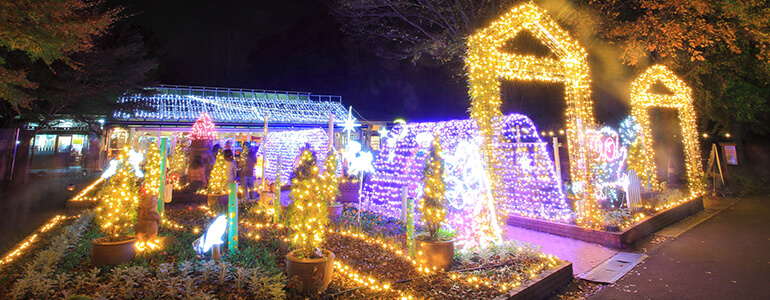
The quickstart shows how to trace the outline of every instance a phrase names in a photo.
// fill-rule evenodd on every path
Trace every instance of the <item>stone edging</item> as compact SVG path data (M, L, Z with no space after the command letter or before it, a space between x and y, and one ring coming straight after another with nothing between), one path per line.
M571 238L588 242L595 243L618 249L624 249L640 240L644 237L679 221L699 211L703 210L703 197L699 196L689 201L668 209L646 218L619 232L611 232L600 230L588 229L573 225L537 219L528 218L514 215L509 215L507 224L519 227Z
M509 291L507 297L505 296L496 297L495 300L510 299L548 299L556 291L569 284L573 278L572 262L565 262L552 269L545 271L526 283Z

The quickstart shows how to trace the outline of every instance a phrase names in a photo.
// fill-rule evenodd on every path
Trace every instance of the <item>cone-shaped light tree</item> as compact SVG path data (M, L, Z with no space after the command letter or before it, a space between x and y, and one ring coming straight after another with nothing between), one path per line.
M197 192L200 194L207 194L211 195L220 194L224 194L229 193L229 190L226 173L226 162L222 151L219 151L217 154L215 163L209 178L207 187L204 189Z
M319 171L316 155L308 147L301 152L297 165L292 174L292 183L290 195L293 201L289 224L292 232L289 240L293 247L299 250L298 255L304 257L312 257L316 250L324 241L326 226L328 222L327 205L323 198L322 188L323 188L319 175Z
M340 195L339 188L339 178L337 175L337 170L338 158L337 153L334 149L330 149L325 161L324 165L325 169L321 177L322 187L322 194L323 199L327 201L327 204L331 204L335 202L337 195Z
M129 151L125 148L119 156L119 164L115 174L108 181L100 193L99 204L96 209L97 223L100 227L102 231L114 237L127 233L136 219L136 210L139 200L139 190L137 186L137 180L133 167L129 162L127 152Z
M445 190L446 184L444 180L444 162L442 156L442 150L438 136L435 136L431 146L429 155L426 160L423 171L424 194L419 203L419 209L421 213L421 220L425 225L432 239L436 239L438 230L444 222L446 217L446 208L447 200L445 196Z
M145 173L142 191L143 194L157 198L159 195L161 172L161 155L160 150L156 143L152 142L150 145L146 155Z
M167 180L168 183L172 185L175 190L179 190L183 188L180 183L180 179L183 174L185 174L186 168L188 164L188 148L186 148L183 142L181 140L175 144L174 153L171 157L168 168L170 175Z
M190 134L190 140L212 140L216 139L216 135L215 126L207 112L203 112L196 121L193 125Z

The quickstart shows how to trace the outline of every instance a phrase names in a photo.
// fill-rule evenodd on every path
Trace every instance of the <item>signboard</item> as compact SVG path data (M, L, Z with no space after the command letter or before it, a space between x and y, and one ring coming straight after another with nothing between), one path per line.
M725 160L727 164L732 165L737 165L737 157L735 145L724 145L724 150Z

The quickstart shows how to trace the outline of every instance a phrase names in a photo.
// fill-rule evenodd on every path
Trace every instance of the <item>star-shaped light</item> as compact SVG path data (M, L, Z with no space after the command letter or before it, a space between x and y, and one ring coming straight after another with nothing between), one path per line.
M381 139L385 138L388 135L389 131L384 125L378 132L380 136Z
M354 122L357 120L352 117L352 106L350 106L349 109L349 113L343 124L343 131L348 134L355 131L355 127L358 127L362 125Z

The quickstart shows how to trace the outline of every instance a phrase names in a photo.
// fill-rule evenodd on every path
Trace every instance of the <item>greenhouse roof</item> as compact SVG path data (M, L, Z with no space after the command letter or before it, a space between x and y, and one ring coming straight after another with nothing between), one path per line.
M159 90L160 94L149 96L130 96L119 98L121 103L134 104L127 107L142 107L145 109L125 109L114 112L113 117L119 121L144 121L170 123L179 122L183 123L194 122L202 112L208 112L215 123L263 124L267 114L269 123L298 124L328 124L330 115L334 114L335 122L343 122L348 113L342 104L340 96L316 95L303 92L291 92L200 87L160 86L152 89Z

